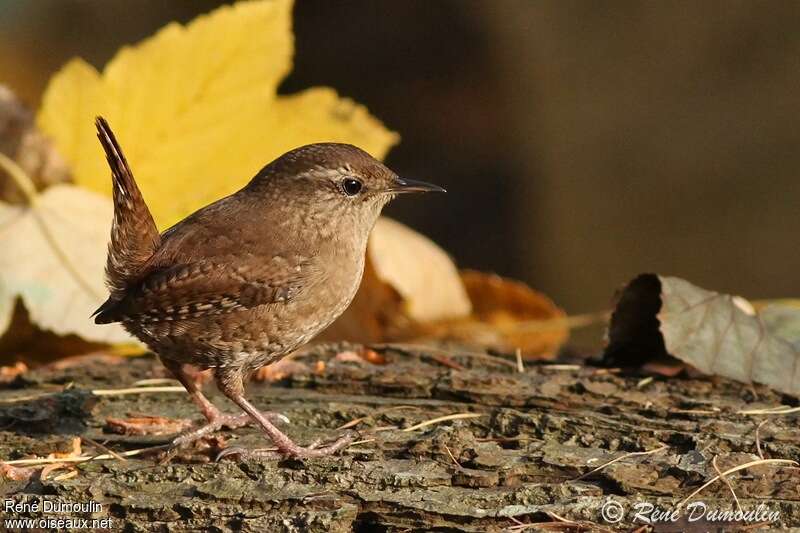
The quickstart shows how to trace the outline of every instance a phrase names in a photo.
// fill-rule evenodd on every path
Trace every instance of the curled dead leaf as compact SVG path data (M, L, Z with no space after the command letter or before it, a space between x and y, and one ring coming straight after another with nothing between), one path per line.
M501 351L510 352L520 349L523 356L529 359L554 357L559 347L568 339L569 331L565 313L546 296L532 289L524 283L495 275L467 270L460 275L474 310L470 316L457 320L443 321L422 327L429 335L487 346Z
M321 336L326 341L346 340L365 343L407 341L420 338L456 340L512 352L519 348L526 358L549 357L566 341L569 329L563 312L548 298L522 283L494 275L471 271L460 273L448 255L429 239L393 220L381 218L376 226L370 240L364 278L351 307Z
M680 278L643 274L630 282L622 292L609 326L609 340L603 359L609 363L628 366L644 364L654 358L672 356L707 374L716 375L748 383L753 382L764 384L784 393L800 395L800 308L788 305L766 306L758 309L742 298L702 289Z

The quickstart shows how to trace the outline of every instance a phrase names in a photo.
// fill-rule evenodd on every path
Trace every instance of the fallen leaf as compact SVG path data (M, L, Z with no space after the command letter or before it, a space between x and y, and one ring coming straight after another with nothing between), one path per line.
M378 279L392 287L402 298L405 311L410 318L418 322L430 322L468 316L471 310L470 298L460 278L458 270L448 254L431 240L400 223L384 217L378 221L370 237L368 248L368 258Z
M13 480L21 481L28 480L38 474L38 478L45 481L51 473L57 470L66 469L73 470L73 465L65 463L52 463L46 464L36 467L17 467L0 461L0 476ZM54 452L47 455L45 459L64 459L78 457L82 456L82 441L80 437L73 437L70 441L70 450L63 452ZM65 475L62 480L68 478ZM74 478L74 474L69 476Z
M191 427L193 423L189 420L168 418L156 416L141 416L123 419L115 418L107 418L104 430L108 432L127 435L170 435L179 433Z
M554 358L559 347L568 339L569 331L565 313L547 297L521 282L475 271L465 271L460 275L474 310L470 316L457 320L444 321L423 326L422 330L433 336L472 343L506 352L513 352L518 349L526 359Z
M276 382L291 376L307 374L311 372L310 368L305 364L299 361L296 361L290 358L285 358L271 364L260 368L254 372L252 379L256 381Z
M47 458L53 459L56 458L62 459L65 458L78 457L82 455L82 442L81 438L76 436L71 439L70 444L70 450L63 452L55 452L48 454Z
M10 465L0 460L0 476L7 479L15 481L26 481L30 479L40 470L36 468L24 467L17 467L13 465Z
M349 308L318 339L331 341L346 340L354 342L368 343L406 339L415 336L416 324L468 316L471 310L471 305L457 269L447 253L426 237L400 223L381 216L372 232L368 246L365 270L360 288Z
M104 300L107 294L103 284L106 249L112 213L111 201L99 195L72 185L60 184L48 188L42 194L29 196L30 203L23 205L13 205L0 202L0 249L4 250L0 258L0 335L11 322L16 299L20 298L33 323L39 327L59 335L76 334L90 341L118 343L131 342L131 337L118 325L97 327L88 317Z
M378 221L369 241L364 279L352 304L338 320L321 335L321 339L331 341L344 340L365 343L406 341L420 338L456 340L512 352L519 348L526 358L551 358L568 337L569 330L564 312L548 298L520 282L474 271L460 272L445 251L429 239L396 221L383 217Z
M359 354L352 350L345 350L337 353L334 357L334 361L341 362L353 362L359 364L363 364L367 362L362 358Z
M387 362L385 356L369 348L363 347L358 351L357 355L364 360L372 364L379 365L385 365Z
M276 95L277 87L292 68L291 0L261 0L224 6L183 26L173 22L137 45L121 49L101 73L79 58L71 61L52 78L44 94L37 122L71 164L76 183L110 196L111 182L107 165L94 133L94 116L103 115L113 127L159 227L166 228L197 209L232 192L244 185L264 164L292 148L312 142L327 141L352 143L381 159L399 137L382 126L366 109L326 88L313 88L294 95Z
M28 367L24 362L18 361L12 365L0 366L0 383L7 383L11 381L19 375L24 373L28 371Z
M33 113L24 105L8 87L0 84L0 152L14 160L31 181L36 190L41 190L49 185L70 181L70 173L66 163L61 156L53 147L51 142L35 126ZM24 203L27 199L10 175L0 167L0 201L11 203Z
M758 311L745 299L702 289L680 278L642 274L629 283L622 292L611 320L604 360L630 365L640 365L654 358L673 356L707 374L716 375L748 383L754 382L764 384L784 393L800 395L800 309L790 305L767 306Z

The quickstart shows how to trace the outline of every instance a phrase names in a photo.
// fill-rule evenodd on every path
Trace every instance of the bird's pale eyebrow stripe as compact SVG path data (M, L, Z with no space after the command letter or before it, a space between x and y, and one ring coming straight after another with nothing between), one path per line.
M325 178L333 178L344 175L348 175L352 171L348 172L346 168L342 167L342 168L333 169L329 169L319 168L311 170L299 175L298 177Z

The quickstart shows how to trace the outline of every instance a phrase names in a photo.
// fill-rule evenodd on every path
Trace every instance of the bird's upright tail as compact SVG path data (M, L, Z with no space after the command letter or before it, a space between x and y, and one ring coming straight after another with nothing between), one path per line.
M106 120L97 116L96 123L98 137L106 155L112 174L114 214L106 267L106 282L111 294L109 301L120 299L128 285L138 279L142 274L143 269L160 244L160 236L151 214L142 196L120 147Z

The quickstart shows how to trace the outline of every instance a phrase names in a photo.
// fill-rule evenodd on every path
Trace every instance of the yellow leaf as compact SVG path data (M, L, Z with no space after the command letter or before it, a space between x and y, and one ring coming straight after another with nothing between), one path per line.
M32 322L42 329L61 335L76 334L89 341L100 342L131 342L130 337L118 323L109 327L95 325L89 316L105 299L107 293L103 285L103 273L112 209L111 200L72 185L53 185L40 195L34 196L31 205L11 205L0 202L0 278L0 336L8 329L16 298L21 298Z
M43 131L50 136L71 165L77 183L104 194L110 194L110 175L92 126L95 115L104 115L114 128L158 225L164 229L193 211L242 187L262 166L291 148L312 142L327 141L352 143L381 158L399 138L370 116L365 108L339 96L330 88L313 88L295 95L278 96L275 89L290 70L293 45L291 30L291 0L261 0L224 6L183 26L173 23L134 47L121 49L101 74L80 59L69 62L49 83L37 121Z

